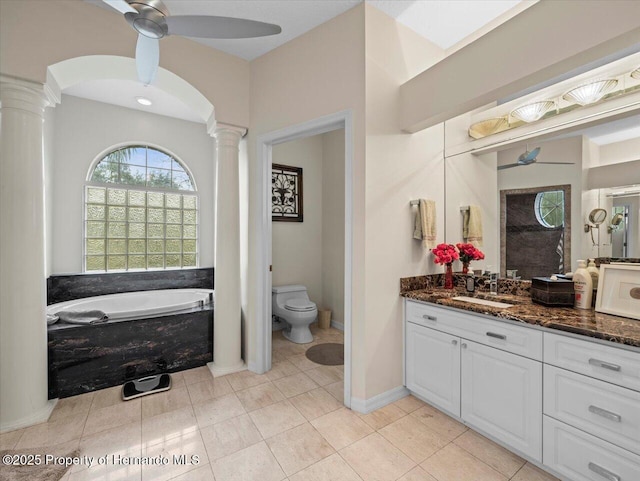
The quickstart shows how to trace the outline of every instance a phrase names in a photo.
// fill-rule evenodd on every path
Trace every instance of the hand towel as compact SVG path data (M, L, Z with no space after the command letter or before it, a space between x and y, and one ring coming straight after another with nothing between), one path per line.
M469 210L467 226L467 242L477 247L482 247L483 243L482 213L480 207L474 205L470 205Z
M78 324L94 324L108 321L107 314L99 310L90 310L88 311L63 311L57 312L59 319L67 323Z
M430 200L420 199L415 219L414 238L421 240L425 248L432 249L436 247L436 216L435 201Z

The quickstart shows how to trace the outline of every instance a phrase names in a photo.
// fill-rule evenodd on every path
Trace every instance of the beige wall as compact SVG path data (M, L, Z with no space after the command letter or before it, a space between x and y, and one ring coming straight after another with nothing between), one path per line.
M249 238L254 239L256 220L260 218L260 199L256 199L253 193L258 191L255 174L258 170L255 148L257 136L347 109L351 110L353 118L354 223L353 294L353 342L354 350L352 374L354 395L362 398L364 394L364 346L362 320L364 316L364 184L365 180L364 155L364 6L360 5L251 62L251 122L248 137L250 169L249 189L250 193ZM265 322L257 306L258 293L254 282L249 285L249 304L247 313L249 356L248 363L255 362L252 356L257 340L253 337L255 322ZM249 266L249 278L254 279L261 274L251 251Z
M402 328L402 299L399 295L399 278L437 272L432 260L420 242L412 238L415 208L410 207L409 202L413 199L423 198L436 200L439 239L444 238L444 184L443 131L442 124L411 136L401 132L399 125L399 88L402 83L442 58L443 51L368 4L365 6L366 30L366 200L365 293L366 307L363 319L359 319L365 332L365 348L366 377L365 392L355 396L366 399L403 385L402 370L403 349ZM364 349L354 343L354 349Z
M344 189L345 181L345 133L344 128L322 135L323 160L322 171L323 180L322 191L322 307L332 310L332 320L344 324L344 276L345 246L344 223L345 201Z
M134 58L137 38L137 34L127 23L121 14L77 0L21 0L17 1L0 1L0 73L42 83L46 80L47 67L63 60L88 55L114 55ZM179 36L171 36L160 40L160 66L178 75L196 88L214 105L218 121L245 126L249 125L249 63L242 59L210 48Z
M599 165L606 165L632 161L636 161L640 160L640 138L636 138L599 146Z
M272 222L272 263L273 267L272 280L273 286L300 284L306 286L310 299L322 307L322 268L323 264L322 253L323 187L323 147L322 136L313 136L273 146L272 158L273 164L283 164L288 166L301 167L303 171L303 222Z

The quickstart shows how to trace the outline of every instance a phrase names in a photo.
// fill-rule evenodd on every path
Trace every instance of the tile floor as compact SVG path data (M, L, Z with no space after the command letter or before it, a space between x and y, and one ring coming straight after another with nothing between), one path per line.
M79 447L83 456L118 456L122 458L185 455L187 462L159 466L114 464L72 467L62 481L159 481L163 480L186 481L392 481L550 481L554 478L414 397L407 397L367 415L360 415L342 407L343 385L343 368L317 365L303 355L309 345L296 345L273 333L273 369L262 376L247 371L213 379L206 366L173 375L173 388L169 391L127 402L120 401L120 388L116 387L61 400L47 423L0 435L0 449L42 448L45 453L65 454ZM342 333L336 329L322 330L314 329L315 343L342 342ZM198 456L199 464L189 462L192 456Z

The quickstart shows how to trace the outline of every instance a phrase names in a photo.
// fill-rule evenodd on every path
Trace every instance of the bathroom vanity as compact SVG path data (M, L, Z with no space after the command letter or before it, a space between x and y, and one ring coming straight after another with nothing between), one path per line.
M401 294L404 299L405 385L413 394L522 456L568 480L589 480L632 481L640 479L640 322L615 316L566 308L548 308L533 304L527 296L502 295L495 299L513 306L500 308L482 303L485 295L479 292L480 303L453 299L464 293L431 288L411 289L410 283L404 283Z

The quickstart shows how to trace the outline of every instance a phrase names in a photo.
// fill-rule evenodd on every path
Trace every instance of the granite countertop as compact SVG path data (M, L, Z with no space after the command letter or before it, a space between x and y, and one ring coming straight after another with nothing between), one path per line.
M401 296L410 299L437 304L441 306L470 311L503 319L540 326L640 348L640 321L628 318L596 312L592 309L585 310L566 307L546 307L532 302L529 295L523 295L528 289L529 285L503 281L499 288L499 295L492 295L487 292L477 290L473 295L469 293L457 282L455 289L444 289L438 286L437 278L434 283L418 281L421 278L407 278L401 280ZM456 296L468 296L514 304L508 308L499 308L450 299Z

